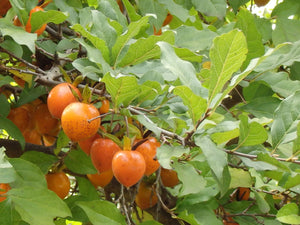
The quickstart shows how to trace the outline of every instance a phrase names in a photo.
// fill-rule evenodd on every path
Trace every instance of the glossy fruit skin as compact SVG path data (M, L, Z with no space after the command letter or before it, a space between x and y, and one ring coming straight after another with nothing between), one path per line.
M119 151L121 151L121 149L116 143L109 139L105 138L97 138L93 143L90 150L91 159L94 166L100 174L101 173L110 170L112 170L112 161L115 154Z
M147 140L147 141L143 143L136 148L136 151L140 152L143 156L145 160L146 166L145 175L148 176L155 172L159 167L160 165L157 159L156 158L156 150L157 146L154 142Z
M93 143L96 139L101 138L101 137L97 132L95 135L89 138L78 142L79 145L82 150L88 155L90 155L91 147Z
M47 104L41 104L37 106L34 114L35 126L38 132L42 135L50 135L54 136L58 134L60 128L60 124L59 120L53 117L49 112Z
M46 178L47 184L48 189L53 191L54 192L62 199L64 199L68 194L70 190L70 181L67 175L63 172L58 172L56 173L52 173L46 174Z
M173 15L169 13L168 13L164 21L162 26L166 26L167 25L172 21L173 17Z
M109 112L110 104L109 100L106 99L102 101L102 104L99 110L100 114L104 114Z
M250 195L251 191L250 188L244 187L239 187L237 190L236 196L236 200L239 201L245 200L245 201L249 200Z
M143 176L146 168L146 164L144 158L142 154L136 151L118 151L114 156L112 162L112 168L115 178L122 184L127 188L132 186L136 184Z
M45 10L41 7L39 6L37 6L33 8L30 12L29 18L26 24L25 29L26 31L30 33L32 32L31 27L31 22L30 24L31 20L32 14L39 11L43 11ZM40 35L45 31L47 24L43 24L40 28L34 31L34 33L37 33L37 35Z
M47 99L47 103L50 114L51 113L53 117L60 119L63 111L70 103L74 102L78 102L78 99L73 94L71 90L72 89L77 95L80 99L82 98L81 94L78 88L77 88L71 84L67 83L61 83L57 85L49 92L49 94Z
M162 168L161 169L160 175L162 183L165 187L173 187L177 185L178 183L179 185L179 180L177 174L177 172L175 170Z
M12 7L9 0L1 0L0 3L0 16L4 16L11 7Z
M137 194L135 198L135 202L139 208L143 210L153 207L158 202L158 198L155 191L155 186L147 184L147 183L142 181L139 186L138 189Z
M1 194L0 198L0 202L4 201L6 198L7 197L1 195L5 195L5 193L6 193L11 189L9 184L3 183L1 183L0 186L0 196Z
M87 174L88 179L89 179L94 186L94 187L98 187L99 186L103 188L107 185L109 184L113 177L113 173L112 170L109 170L104 172L95 174Z
M26 143L29 143L37 145L42 145L42 137L36 129L30 130L32 129L28 129L26 130L22 133L25 139Z
M254 3L259 7L267 5L270 0L254 0Z
M100 114L97 108L90 104L78 102L73 102L66 107L63 112L61 118L61 125L65 133L72 141L77 142L91 137L96 134L100 126L101 121L100 117L89 122L89 120L99 116Z

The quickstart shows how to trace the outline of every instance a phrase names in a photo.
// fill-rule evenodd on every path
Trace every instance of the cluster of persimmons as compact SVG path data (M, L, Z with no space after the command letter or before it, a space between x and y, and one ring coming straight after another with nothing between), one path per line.
M135 200L136 204L142 209L146 209L155 205L158 200L153 182L146 182L141 178L148 177L154 173L161 167L156 157L156 150L160 145L156 138L150 137L143 139L135 139L132 144L130 140L124 146L120 146L110 139L101 135L106 130L101 124L101 115L108 113L110 110L110 103L108 99L101 100L101 107L97 108L91 103L84 101L80 90L72 84L64 82L57 85L51 89L45 102L39 99L15 108L12 108L8 117L21 131L27 143L49 146L54 145L57 139L58 133L62 129L66 135L73 143L77 143L82 150L90 157L92 162L98 173L96 174L86 174L87 177L95 187L105 187L115 177L118 182L128 188L140 182ZM54 169L46 175L48 188L56 193L60 198L64 199L70 192L70 183L69 176L62 170L58 169ZM161 168L160 173L162 184L166 187L173 187L179 183L177 173L173 170ZM9 185L5 184L1 184L1 189L9 190ZM132 145L137 147L133 150ZM98 132L100 128L103 132ZM2 196L2 200L6 199Z

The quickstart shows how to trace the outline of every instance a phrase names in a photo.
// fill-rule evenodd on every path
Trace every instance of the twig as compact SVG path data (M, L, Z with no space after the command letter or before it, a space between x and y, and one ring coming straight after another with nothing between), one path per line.
M61 58L57 56L54 54L48 52L42 48L41 48L37 46L35 46L37 50L38 50L45 55L50 57L54 59L57 58L59 60L67 61L69 62L73 62L73 60L69 58Z

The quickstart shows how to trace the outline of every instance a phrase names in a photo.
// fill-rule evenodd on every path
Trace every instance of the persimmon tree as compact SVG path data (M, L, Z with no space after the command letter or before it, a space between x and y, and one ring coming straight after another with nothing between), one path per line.
M300 115L300 25L299 16L300 0L271 1L276 3L270 14L256 15L256 9L269 1L249 0L100 0L44 1L11 0L0 2L0 144L0 224L12 225L89 224L212 224L216 225L227 224L300 224L299 206L300 182ZM50 179L58 174L63 174L63 183L60 178ZM56 88L61 86L62 92Z

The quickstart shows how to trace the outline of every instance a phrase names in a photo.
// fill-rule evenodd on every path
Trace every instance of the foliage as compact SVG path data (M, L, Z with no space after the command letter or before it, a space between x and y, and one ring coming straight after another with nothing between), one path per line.
M270 14L256 15L250 0L138 0L106 0L42 1L10 0L11 7L0 19L0 147L0 183L8 183L11 188L5 195L6 199L0 203L0 224L14 225L27 224L79 224L241 224L300 224L298 201L300 193L300 122L300 38L299 1L284 0L277 4ZM162 168L176 170L180 183L174 187L164 187L160 179L160 169L142 179L155 187L158 203L151 208L140 210L134 201L139 183L127 189L114 178L105 188L95 188L86 176L97 172L89 156L82 151L77 142L71 142L63 131L50 135L55 141L47 146L46 136L41 136L42 144L31 143L9 117L10 110L23 106L29 107L36 100L46 103L48 94L52 87L63 82L73 83L82 93L83 101L90 102L99 110L104 99L110 100L109 112L101 115L101 128L98 133L126 150L135 150L141 138L155 137L160 143L156 153L156 158ZM63 200L48 189L45 174L62 170L68 174L72 187L68 196ZM39 4L45 9L31 15L31 25L34 31L47 22L46 30L41 35L25 32L30 10ZM250 188L250 197L246 199L240 197L239 187ZM168 12L173 16L169 24L163 25ZM12 23L16 15L22 24L19 28Z

